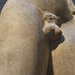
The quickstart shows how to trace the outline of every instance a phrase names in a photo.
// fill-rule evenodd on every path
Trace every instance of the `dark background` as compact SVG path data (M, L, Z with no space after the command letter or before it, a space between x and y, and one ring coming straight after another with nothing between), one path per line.
M2 9L7 0L0 0L0 13Z
M75 0L72 0L74 4L75 4Z

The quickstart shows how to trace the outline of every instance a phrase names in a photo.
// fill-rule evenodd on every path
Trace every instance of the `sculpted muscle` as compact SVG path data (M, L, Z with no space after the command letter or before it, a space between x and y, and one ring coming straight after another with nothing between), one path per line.
M48 35L51 40L55 40L59 38L60 36L61 38L62 32L58 25L57 26L58 17L55 15L49 12L44 12L43 17L44 24L43 29L43 33L44 31L45 35Z
M58 21L59 21L57 16L59 16L60 20L63 22L65 22L71 19L71 14L69 9L67 5L67 0L12 0L8 0L3 9L0 16L0 75L45 75L47 74L48 66L49 56L51 47L53 47L54 46L50 46L49 48L49 45L47 41L47 39L44 35L44 34L48 36L50 40L55 40L61 37L62 33L62 32L58 25ZM75 42L71 40L72 38L73 40L73 33L70 38L70 36L70 35L72 32L69 33L69 32L71 24L69 27L69 31L68 28L68 23L66 28L66 24L63 28L61 27L64 32L65 35L67 39L66 42L62 43L56 50L53 55L55 57L53 60L53 65L54 71L56 75L64 75L64 74L66 70L67 75L70 75L74 72L69 72L72 71L72 70L68 64L68 67L65 61L65 66L63 68L62 66L62 62L61 62L64 57L61 57L65 55L66 58L66 56L67 52L66 50L70 49L71 47L71 42L73 42L72 49L73 47ZM42 15L42 18L37 8L39 8L43 10L44 11ZM70 71L68 70L67 72L67 68L64 72L64 69L67 67L70 69ZM75 26L73 24L73 31L75 30ZM69 40L70 44L68 45L68 39ZM54 49L58 46L55 46L55 47L51 49ZM65 60L67 59L67 63L68 63L68 59L67 57ZM64 54L65 52L66 51L66 54ZM62 52L63 49L63 54ZM60 52L55 52L58 51ZM33 1L33 3L31 2ZM66 33L67 31L68 33ZM68 36L66 35L68 34ZM52 43L50 44L52 45ZM66 47L67 45L67 49ZM61 53L60 51L61 49ZM71 55L70 57L72 57ZM61 65L59 65L60 63ZM63 62L64 64L64 61ZM74 65L74 62L73 63Z
M65 22L72 18L72 17L71 13L68 7L68 0L32 0L33 2L36 6L44 11L46 11L50 12L59 16L63 23L64 22Z
M45 36L41 33L43 33L42 30L42 20L40 14L36 8L35 5L31 3L31 0L8 0L3 9L1 13L0 28L0 75L46 75L48 62L48 57L49 51L48 53L49 49L48 44L46 41Z

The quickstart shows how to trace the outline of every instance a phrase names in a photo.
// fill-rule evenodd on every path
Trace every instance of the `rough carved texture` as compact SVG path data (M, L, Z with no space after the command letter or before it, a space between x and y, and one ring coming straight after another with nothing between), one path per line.
M43 16L42 16L44 24L43 27L43 31L45 35L48 35L46 36L50 39L48 40L56 40L60 38L62 34L62 32L58 25L57 24L57 20L59 22L58 18L59 20L58 16L55 15L55 14L45 11L44 13L43 11Z
M52 60L53 66L53 72L54 74L52 75L75 75L75 38L74 40L75 34L74 35L75 31L75 20L72 20L66 23L61 26L61 30L63 31L63 35L62 38L55 42L51 44L52 56L52 58L53 62Z
M71 19L72 18L70 10L68 7L68 1L66 0L32 0L36 6L42 9L42 10L51 12L57 15L61 18L62 22L65 22Z
M33 0L34 4L32 4L31 0L8 0L8 1L4 7L1 13L0 20L0 75L46 75L46 71L48 75L75 75L75 39L75 20L72 20L68 22L61 25L61 29L63 33L63 36L58 40L50 43L50 48L49 46L48 48L48 44L45 37L42 33L42 20L40 16L40 14L36 8L36 6L37 6L42 9L46 11L49 11L58 15L59 17L60 15L61 20L65 21L67 19L71 19L71 12L67 2L67 0ZM50 49L50 51L49 52L49 47ZM48 61L49 58L49 63ZM48 71L46 70L48 69ZM48 68L47 67L48 65Z
M32 4L30 0L19 0L21 1L15 0L8 0L1 13L0 19L1 17L0 24L0 75L46 75L48 62L48 56L49 52L48 49L49 51L48 43L46 41L45 37L42 33L42 20L40 14L37 10L34 4Z

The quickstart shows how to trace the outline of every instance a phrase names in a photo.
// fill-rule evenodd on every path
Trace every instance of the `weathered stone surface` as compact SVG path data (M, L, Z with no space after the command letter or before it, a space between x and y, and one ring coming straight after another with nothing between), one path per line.
M49 49L47 41L46 41L45 37L42 33L42 20L40 14L36 8L34 4L31 3L31 0L8 0L3 9L1 13L0 20L0 75L46 75L47 70L48 62Z
M75 11L75 7L72 1L73 0L67 0L68 4L68 6L71 12L73 13Z
M49 69L51 70L48 70L48 75L75 75L75 59L74 61L75 57L75 45L74 47L75 43L75 19L71 19L73 20L67 22L67 23L62 24L60 28L61 28L63 35L61 38L53 43L50 44L50 48L51 48L50 53L51 55L50 56L50 60ZM68 3L68 6L71 12L74 11L74 6L73 8L74 4L73 6L71 2L69 5ZM73 17L74 18L75 18L74 14ZM72 0L67 0L70 1Z
M63 22L64 22L72 18L70 10L68 6L68 1L66 0L32 0L36 6L42 9L43 10L51 12L59 16L60 16L60 17L62 21Z
M70 21L66 23L61 26L61 30L63 31L63 35L62 38L52 44L51 45L52 58L53 72L54 74L52 75L75 75L75 59L74 61L75 57L75 21L73 20Z
M49 11L56 14L62 18L61 20L65 21L67 19L71 19L72 14L71 13L67 0L33 0L34 4L31 3L31 0L8 0L8 1L4 7L1 13L0 20L0 75L46 75L47 67L47 65L50 65L48 67L49 74L47 75L75 75L75 55L75 50L74 52L75 46L75 33L75 24L74 20L68 22L62 25L61 27L63 34L62 38L56 41L51 43L50 46L50 52L49 51L48 42L47 44L46 39L42 33L42 20L40 16L40 14L37 10L35 6L35 5L40 8L46 11ZM50 58L49 62L50 60L49 64L48 63L48 55L49 57ZM50 54L50 57L49 54L49 52Z

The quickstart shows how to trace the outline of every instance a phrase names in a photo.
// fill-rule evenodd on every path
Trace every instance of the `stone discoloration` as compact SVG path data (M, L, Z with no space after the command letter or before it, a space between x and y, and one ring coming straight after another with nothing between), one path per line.
M70 10L68 6L68 1L66 0L39 0L41 1L37 0L32 0L33 2L36 6L44 11L47 11L59 16L61 20L61 23L66 22L71 19L72 19L71 11Z
M58 25L57 24L59 17L55 15L52 13L45 11L43 14L43 18L42 16L44 24L43 29L43 31L45 35L48 35L49 39L52 40L56 40L60 38L62 34L62 32Z
M75 30L75 23L71 21L69 22L71 23L66 23L63 25L62 25L61 29L63 32L64 40L62 37L59 41L55 42L57 43L53 42L50 44L50 51L51 51L50 55L51 57L49 57L49 49L48 44L45 37L42 33L43 33L42 30L43 27L41 26L43 25L41 16L36 7L36 6L46 11L51 12L58 15L61 19L62 23L63 22L68 19L71 19L71 15L72 16L67 5L67 0L33 0L34 4L32 4L31 0L8 0L8 1L4 7L1 13L0 20L0 75L46 75L48 63L48 58L50 58L52 57L52 62L50 61L50 67L52 63L53 70L54 74L55 75L75 75L75 61L74 63L75 55L75 50L74 52L75 46L75 39L74 41L75 34L74 36ZM53 74L53 73L50 73L50 75ZM51 70L52 68L50 68L50 72ZM55 51L52 51L53 50ZM52 53L52 56L51 55Z
M41 16L39 12L36 8L35 5L30 1L32 0L19 0L21 1L15 0L8 0L3 9L1 12L0 21L0 75L46 75L48 62L49 49L48 44L44 35L43 36L42 27L42 20Z
M75 34L74 35L75 31L75 21L73 20L70 21L66 23L61 26L61 29L63 32L64 39L62 36L61 39L56 42L55 41L52 45L51 43L52 56L53 62L52 60L53 64L53 69L54 75L75 75L75 59L74 61L75 57L75 38L74 40ZM58 45L59 42L61 42L61 44L59 44L59 46L57 46L54 50L53 47L57 45Z

